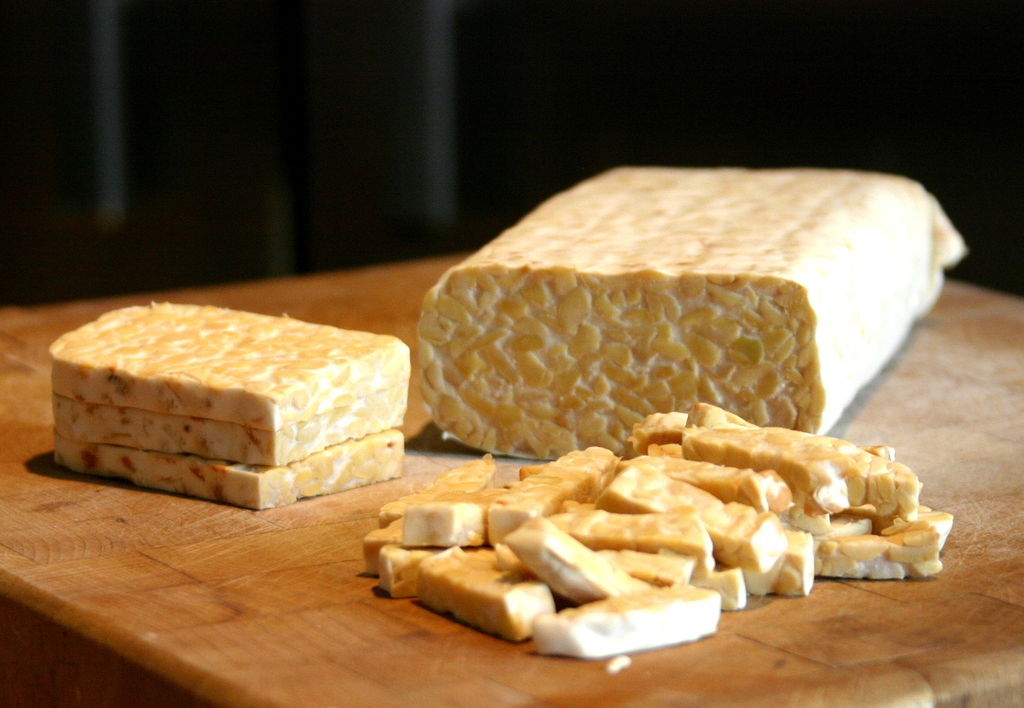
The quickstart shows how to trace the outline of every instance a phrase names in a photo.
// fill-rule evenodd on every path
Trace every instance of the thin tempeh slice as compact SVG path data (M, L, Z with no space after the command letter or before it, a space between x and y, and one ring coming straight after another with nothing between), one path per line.
M402 476L404 454L404 438L400 430L391 430L338 444L285 466L256 466L207 459L192 455L147 451L124 446L79 442L56 435L54 454L58 463L75 471L128 480L136 485L256 509L287 505L302 498L334 493Z
M164 303L113 311L60 337L51 346L53 392L73 400L218 420L270 431L335 410L351 410L363 396L395 388L407 390L410 370L409 348L397 337L341 329L297 320L206 306ZM404 399L396 412L399 421L406 405Z
M408 548L395 544L389 544L382 547L379 554L379 587L391 597L395 598L406 597L414 597L418 595L418 584L419 568L422 562L446 550L442 548Z
M80 441L122 445L142 449L175 453L187 453L210 459L220 459L256 465L283 465L302 459L329 446L399 426L402 422L407 390L397 385L382 391L368 393L351 401L348 407L331 409L308 419L285 424L275 430L266 430L237 423L187 415L178 415L129 407L83 402L57 395L53 395L53 409L56 433L64 437Z
M488 534L487 527L488 509L493 502L504 494L504 489L488 488L473 492L456 492L440 495L430 500L410 504L405 510L402 543L408 546L481 546L487 544Z

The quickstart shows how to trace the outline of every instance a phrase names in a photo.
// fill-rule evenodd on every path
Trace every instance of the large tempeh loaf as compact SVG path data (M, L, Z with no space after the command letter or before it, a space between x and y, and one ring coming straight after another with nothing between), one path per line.
M914 181L896 176L840 170L620 168L604 173L552 198L477 253L448 271L426 296L419 328L424 399L439 428L469 445L492 451L547 459L596 444L620 453L633 425L650 413L688 409L696 399L722 406L755 423L821 433L831 427L862 385L873 377L901 343L915 319L931 307L942 285L942 271L964 255L964 244L933 197Z

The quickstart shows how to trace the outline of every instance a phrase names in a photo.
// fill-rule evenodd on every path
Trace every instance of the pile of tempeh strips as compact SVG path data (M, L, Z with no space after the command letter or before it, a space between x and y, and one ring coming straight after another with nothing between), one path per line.
M690 641L715 633L721 611L743 609L749 595L807 596L816 577L883 579L921 578L941 571L940 556L954 517L919 505L921 482L886 446L862 448L843 440L780 428L760 428L715 406L698 403L687 413L654 414L635 427L629 442L638 455L624 460L597 446L570 453L552 462L522 467L517 483L494 488L495 461L488 455L442 474L429 488L385 505L380 512L380 526L363 540L367 572L380 577L380 587L394 597L418 597L424 605L489 633L516 641L534 638L538 653L599 658Z

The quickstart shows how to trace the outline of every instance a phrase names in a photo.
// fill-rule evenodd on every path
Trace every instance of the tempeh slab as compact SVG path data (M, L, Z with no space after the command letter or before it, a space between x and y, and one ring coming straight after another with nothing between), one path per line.
M262 430L275 430L335 410L349 410L364 396L395 388L406 391L410 373L409 348L396 337L309 323L286 317L275 317L208 306L163 303L112 311L56 340L51 346L53 393L80 401L224 421ZM383 429L399 426L405 411L404 397Z
M57 395L52 396L56 433L71 439L100 443L116 444L174 453L189 453L212 459L223 459L258 465L282 465L296 461L330 446L401 425L408 390L398 385L382 391L369 393L351 401L351 407L331 409L308 419L285 425L275 430L265 430L236 423L193 416L177 415L128 407L83 402Z
M157 452L116 445L75 441L55 435L54 457L57 463L78 472L124 479L142 487L163 490L255 509L261 509L286 505L303 498L330 494L399 477L403 472L404 438L400 430L395 429L373 434L358 440L341 443L285 466L257 466L206 459L192 455Z

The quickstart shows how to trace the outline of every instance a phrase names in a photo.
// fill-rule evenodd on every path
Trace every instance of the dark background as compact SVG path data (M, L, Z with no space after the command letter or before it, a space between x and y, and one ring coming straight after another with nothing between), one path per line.
M1021 136L1024 3L1010 2L727 0L709 2L617 0L500 2L485 0L384 1L0 0L0 306L330 269L477 248L552 193L610 166L625 164L849 167L907 174L935 193L973 250L953 276L1024 295L1024 143Z

